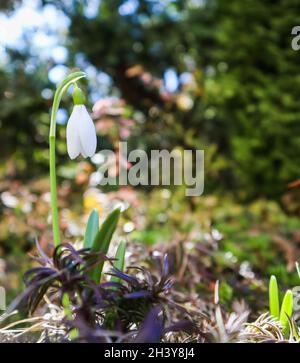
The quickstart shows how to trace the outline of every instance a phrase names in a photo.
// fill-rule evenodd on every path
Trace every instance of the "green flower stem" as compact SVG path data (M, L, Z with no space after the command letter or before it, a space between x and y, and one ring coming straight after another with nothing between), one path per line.
M59 222L58 217L57 194L56 172L55 151L55 136L49 136L50 159L50 183L51 199L52 221L53 238L55 247L56 245L57 247L60 243Z
M59 219L58 213L57 196L56 168L55 146L56 144L56 117L59 107L61 99L64 93L69 87L69 86L87 75L83 72L79 71L71 74L64 79L57 87L54 98L51 114L50 124L49 141L49 153L50 181L51 201L52 221L52 225L54 245L57 246L60 244Z

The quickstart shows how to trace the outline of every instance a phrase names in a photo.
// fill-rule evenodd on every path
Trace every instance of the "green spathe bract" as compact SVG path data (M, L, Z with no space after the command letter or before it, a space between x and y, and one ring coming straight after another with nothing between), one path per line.
M99 215L97 211L97 210L94 209L91 213L88 220L84 238L84 247L87 248L92 248L93 242L99 229Z
M115 230L116 229L120 214L120 209L116 209L110 213L101 226L100 229L96 235L91 248L93 252L100 252L105 255L107 254L112 237ZM93 279L96 283L100 282L103 266L103 262L98 265L91 271L91 275Z
M57 246L60 244L59 221L58 215L57 198L56 168L55 148L56 140L56 118L57 112L59 108L60 102L64 93L69 87L71 85L80 79L87 76L84 72L78 71L79 72L74 72L67 76L62 82L58 84L55 94L51 114L50 124L49 141L49 149L50 157L49 155L50 181L51 200L52 220L52 224L54 245Z
M279 302L278 287L276 278L273 274L270 279L269 286L269 304L270 314L276 318L279 319L279 311L280 307L279 306Z

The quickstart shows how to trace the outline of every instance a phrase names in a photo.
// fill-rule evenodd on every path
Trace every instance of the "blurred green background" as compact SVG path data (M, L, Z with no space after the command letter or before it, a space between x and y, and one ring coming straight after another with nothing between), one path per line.
M65 127L72 105L66 96L58 115L58 143L57 148L61 225L66 240L79 241L88 213L95 207L103 214L112 204L123 203L126 209L121 228L131 242L153 246L171 244L178 240L187 250L191 242L201 246L210 243L209 259L199 260L199 264L211 271L213 280L227 273L229 277L224 283L224 296L231 300L236 281L248 281L243 294L259 285L258 281L275 272L285 285L297 283L293 265L299 256L300 234L300 102L300 53L291 48L291 29L300 23L300 3L296 0L183 0L80 0L49 1L45 0L2 0L0 6L0 225L0 283L8 287L12 296L20 287L20 276L31 260L23 255L33 250L36 237L46 249L51 240L49 221L48 147L49 113L56 84L69 72L79 68L87 73L89 81L84 84L98 132L98 153L90 160L70 161L66 153ZM100 150L109 148L116 151L119 140L128 141L131 149L200 149L205 151L205 190L201 197L186 198L181 188L118 188L104 191L99 185L102 176L97 167L104 161Z

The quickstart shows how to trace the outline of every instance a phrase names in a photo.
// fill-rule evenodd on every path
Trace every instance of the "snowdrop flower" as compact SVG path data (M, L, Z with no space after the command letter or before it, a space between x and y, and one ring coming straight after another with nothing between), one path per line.
M80 88L76 86L75 90L73 91L73 95L74 105L73 110L68 122L67 127L67 131L66 135L67 141L67 150L70 157L72 159L76 158L80 154L84 157L92 157L95 153L97 144L97 140L95 128L94 124L84 104L85 100L83 93Z

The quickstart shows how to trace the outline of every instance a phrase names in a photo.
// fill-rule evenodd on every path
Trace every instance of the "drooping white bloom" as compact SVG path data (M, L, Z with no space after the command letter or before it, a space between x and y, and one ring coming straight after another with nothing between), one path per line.
M76 158L78 155L82 154L83 157L92 157L95 153L97 144L97 140L95 128L94 124L85 106L81 104L80 106L75 104L67 125L67 150L70 157L72 159Z

